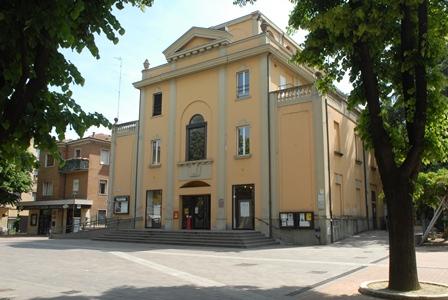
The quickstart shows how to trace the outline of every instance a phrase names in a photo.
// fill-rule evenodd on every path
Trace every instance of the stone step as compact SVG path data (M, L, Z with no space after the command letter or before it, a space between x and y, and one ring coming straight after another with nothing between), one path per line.
M230 236L249 236L254 235L258 236L260 235L265 236L261 233L256 231L218 231L200 230L202 231L196 230L180 230L176 231L172 230L171 231L155 230L147 230L125 229L120 229L118 230L114 230L114 232L121 232L132 233L132 232L140 234L151 234L156 235L154 234L169 235L197 235Z
M191 239L212 240L236 240L234 241L243 240L263 240L267 238L261 235L253 236L240 237L242 236L218 236L208 235L200 236L172 235L150 235L134 233L120 233L108 232L103 234L104 236L113 237L141 237L150 239L155 238L183 239L187 240Z
M98 237L93 239L96 240L118 242L138 243L157 244L177 245L184 246L193 246L216 247L243 248L263 247L266 246L277 245L278 243L274 241L266 241L250 243L226 243L222 242L202 241L191 241L187 242L175 240L159 240L137 239L133 238L127 239L117 239L105 237Z
M265 236L259 232L253 231L174 231L152 230L141 230L130 229L126 230L118 230L105 232L101 235L94 238L94 240L138 243L163 244L193 246L230 247L235 248L263 247L277 244L279 243Z

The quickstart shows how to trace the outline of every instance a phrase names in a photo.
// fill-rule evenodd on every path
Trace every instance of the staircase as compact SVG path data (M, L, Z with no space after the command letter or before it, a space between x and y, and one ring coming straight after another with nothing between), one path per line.
M174 231L158 230L145 230L124 229L120 230L107 231L102 234L92 238L93 240L138 243L164 244L175 245L196 246L217 247L250 248L267 246L280 244L278 242L263 235L262 233L254 231L217 231L183 230Z

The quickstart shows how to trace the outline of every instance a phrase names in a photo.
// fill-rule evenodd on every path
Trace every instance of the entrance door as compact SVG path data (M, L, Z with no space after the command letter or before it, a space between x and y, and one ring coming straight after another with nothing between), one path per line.
M81 209L76 207L72 207L67 209L66 222L66 233L76 232L79 230L81 213Z
M161 228L161 219L162 197L162 190L149 190L147 191L146 200L146 220L145 224L147 228Z
M38 226L38 234L40 235L44 235L48 234L51 228L51 210L49 209L44 209L40 210Z
M247 184L245 185L233 185L233 197L234 201L233 205L234 215L234 229L254 230L254 184Z
M372 209L372 213L373 229L376 230L377 228L377 219L376 202L376 195L375 191L371 191L371 197Z
M187 229L187 218L191 217L192 229L210 229L210 195L197 195L193 196L182 196L182 229Z

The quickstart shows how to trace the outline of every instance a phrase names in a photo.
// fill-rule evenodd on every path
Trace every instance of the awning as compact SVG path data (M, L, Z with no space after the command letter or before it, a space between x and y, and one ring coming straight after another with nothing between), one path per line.
M33 201L19 202L17 206L18 208L23 209L29 210L30 209L36 209L57 208L68 208L68 207L76 205L77 206L81 206L81 208L88 208L92 206L93 202L92 200L84 199L64 199L62 200L53 200L37 201Z

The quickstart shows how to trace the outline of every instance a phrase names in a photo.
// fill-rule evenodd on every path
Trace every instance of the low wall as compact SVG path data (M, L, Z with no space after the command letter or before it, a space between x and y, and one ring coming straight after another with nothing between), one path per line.
M333 241L335 242L351 236L358 233L368 230L368 226L366 218L333 218Z

